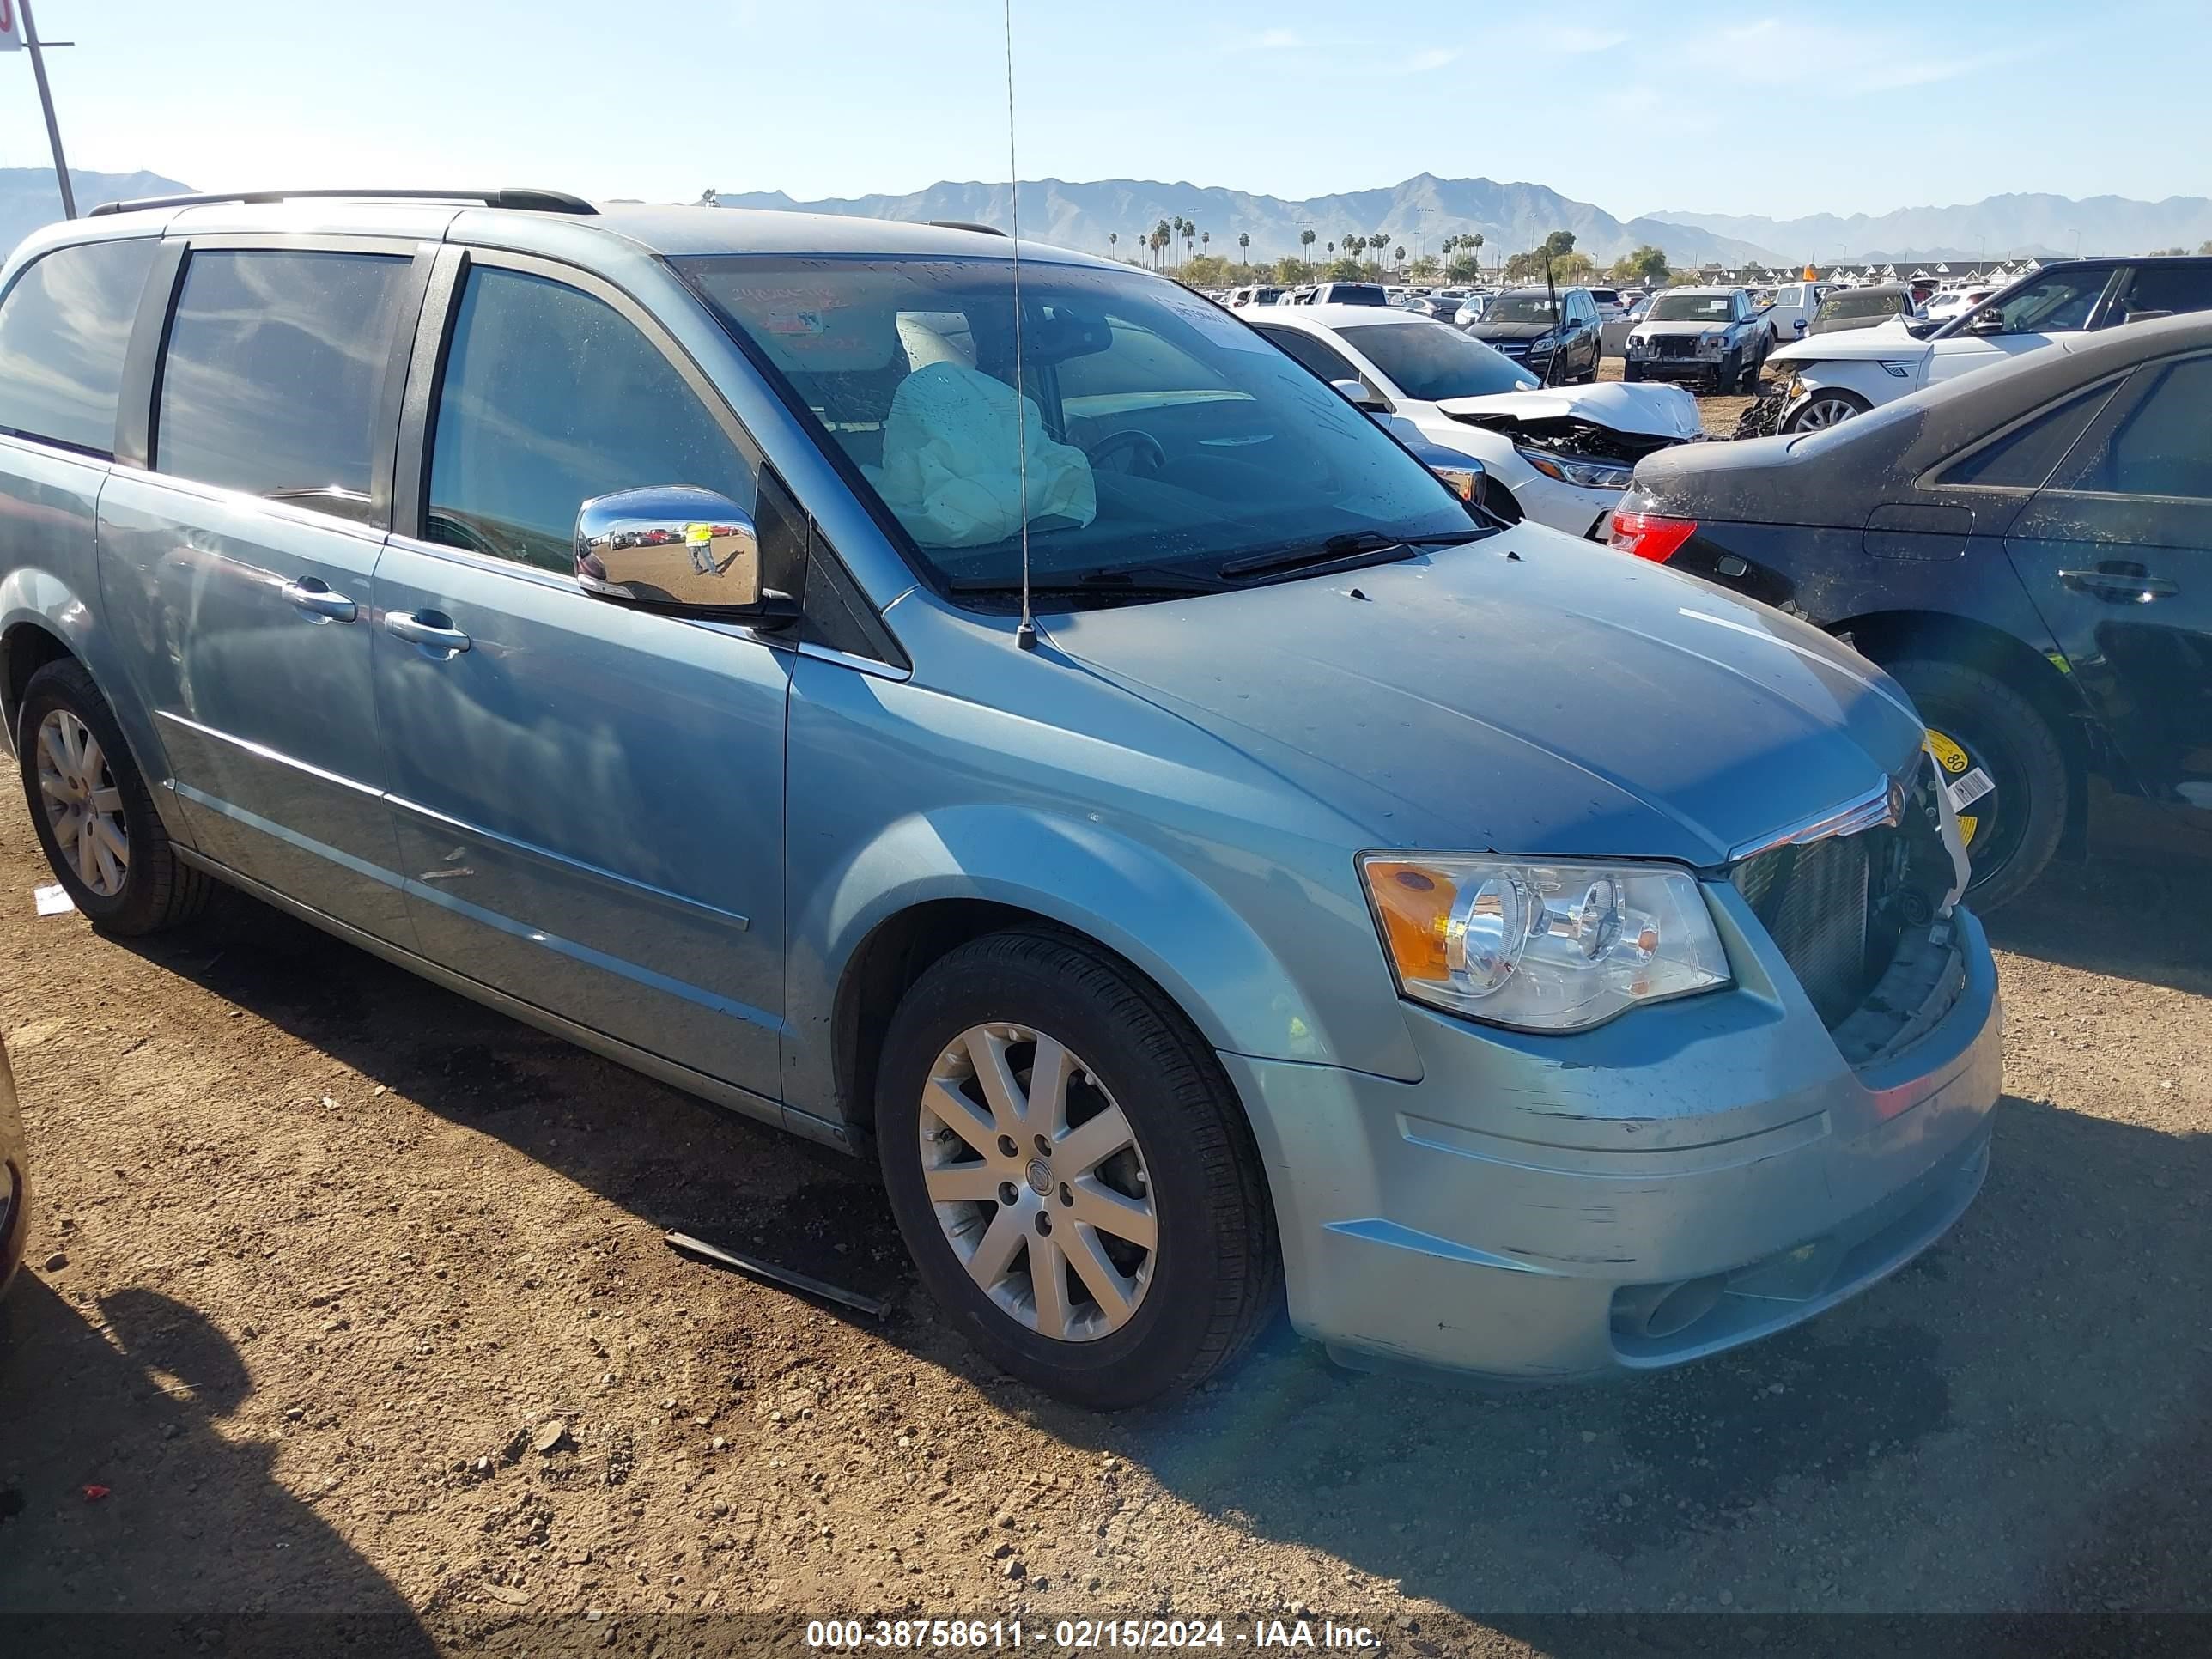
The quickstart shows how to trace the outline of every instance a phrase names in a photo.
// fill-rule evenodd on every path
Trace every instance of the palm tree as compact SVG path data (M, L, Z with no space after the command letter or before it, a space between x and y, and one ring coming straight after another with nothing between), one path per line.
M1109 246L1109 258L1115 257L1113 252L1118 242L1118 233L1109 232L1108 237Z
M1478 273L1480 270L1480 251L1484 244L1484 236L1477 232L1471 236L1468 244L1476 255Z
M1249 250L1251 240L1249 233L1240 233L1238 239L1241 259L1249 264Z
M1306 257L1310 259L1310 248L1316 239L1316 233L1310 228L1301 230L1300 241L1302 248L1306 251Z
M1394 252L1394 263L1401 266L1404 264L1407 252L1401 244L1395 246Z

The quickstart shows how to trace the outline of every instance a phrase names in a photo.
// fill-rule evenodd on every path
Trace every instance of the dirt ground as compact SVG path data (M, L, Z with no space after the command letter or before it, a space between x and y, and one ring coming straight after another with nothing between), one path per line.
M31 1259L0 1333L0 1616L66 1615L15 1652L236 1651L244 1629L280 1652L759 1651L823 1615L1338 1617L1384 1632L1389 1651L1415 1654L1869 1650L1867 1627L1802 1613L2212 1611L2212 884L2205 871L2063 870L1994 921L2008 1015L2008 1085L1987 1189L1949 1238L1900 1277L1794 1334L1721 1360L1615 1389L1486 1394L1342 1373L1281 1330L1215 1389L1173 1407L1108 1419L1067 1410L998 1376L951 1337L906 1277L886 1210L865 1168L742 1121L523 1028L239 898L187 932L133 945L32 911L45 872L13 781L0 795L0 1028L15 1060L40 1191ZM890 1297L888 1320L843 1316L673 1255L660 1238L673 1225L755 1245ZM2008 1650L2017 1626L1944 1625L1943 1649Z

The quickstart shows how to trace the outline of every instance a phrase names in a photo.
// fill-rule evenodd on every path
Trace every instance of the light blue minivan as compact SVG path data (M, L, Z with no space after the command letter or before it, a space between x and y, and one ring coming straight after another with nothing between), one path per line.
M876 1158L922 1278L956 1324L1005 1369L1072 1401L1125 1407L1193 1384L1229 1361L1277 1310L1350 1361L1548 1380L1674 1364L1792 1324L1884 1277L1943 1232L1980 1187L2000 1081L1998 998L1951 812L1909 702L1877 670L1819 632L1665 569L1480 514L1346 401L1224 309L1127 267L968 229L708 209L599 208L544 191L473 196L186 198L134 205L34 236L0 276L0 698L41 842L80 910L120 934L184 921L221 880L477 1000L733 1109Z

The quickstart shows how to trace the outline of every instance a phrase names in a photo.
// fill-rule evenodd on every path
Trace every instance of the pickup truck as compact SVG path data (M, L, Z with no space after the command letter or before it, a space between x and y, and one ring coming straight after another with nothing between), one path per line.
M1625 381L1651 380L1704 381L1716 392L1733 392L1755 386L1770 344L1764 315L1754 308L1748 292L1741 288L1683 288L1670 289L1655 296L1644 318L1626 335Z
M2212 257L2054 261L1921 338L1891 326L1809 337L1775 350L1769 360L1784 371L1778 429L1785 434L1821 429L1929 386L2057 343L2069 344L2105 329L2156 316L2212 309Z

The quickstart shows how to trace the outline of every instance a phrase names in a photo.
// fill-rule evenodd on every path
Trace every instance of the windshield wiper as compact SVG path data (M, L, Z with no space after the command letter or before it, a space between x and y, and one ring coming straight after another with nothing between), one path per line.
M1032 595L1107 597L1176 595L1218 592L1229 585L1213 574L1166 567L1133 567L1089 571L1075 577L1032 580L1028 586ZM1023 586L1019 580L992 575L953 578L946 584L951 592L963 594L1020 594Z
M1375 556L1386 554L1389 559L1406 557L1421 547L1462 544L1493 533L1493 527L1472 527L1423 536L1404 537L1373 531L1346 532L1329 537L1316 546L1304 546L1248 556L1226 562L1215 568L1217 576L1225 579L1239 579L1297 570L1316 571L1334 566L1380 562Z

